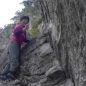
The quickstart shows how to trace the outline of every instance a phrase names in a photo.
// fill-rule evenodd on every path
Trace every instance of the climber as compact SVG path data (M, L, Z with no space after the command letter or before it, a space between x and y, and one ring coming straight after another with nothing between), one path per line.
M15 25L14 29L13 30L11 35L10 36L10 42L8 48L8 58L7 56L8 60L7 58L8 61L5 67L4 66L4 70L0 75L0 80L9 80L7 79L11 80L14 80L16 77L15 78L16 74L16 73L20 66L20 54L21 50L20 52L21 48L21 46L24 42L28 42L30 41L26 39L26 31L28 27L29 21L29 17L27 16L22 16L20 19L19 23Z

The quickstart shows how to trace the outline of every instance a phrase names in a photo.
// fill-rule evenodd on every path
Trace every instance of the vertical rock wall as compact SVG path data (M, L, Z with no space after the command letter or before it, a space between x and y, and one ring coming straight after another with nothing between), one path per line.
M56 57L59 61L62 67L66 72L68 77L70 77L73 81L75 85L76 86L85 86L86 82L86 1L84 0L38 0L40 8L41 8L42 16L45 22L44 21L44 25L45 27L47 23L47 28L42 29L41 31L45 31L47 29L50 34L52 40L51 41L54 51L56 55ZM43 35L43 32L42 33Z

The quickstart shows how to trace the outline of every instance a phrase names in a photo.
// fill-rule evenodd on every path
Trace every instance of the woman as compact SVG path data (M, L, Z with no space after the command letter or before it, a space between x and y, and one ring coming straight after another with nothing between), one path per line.
M15 76L17 71L15 70L18 70L20 65L20 54L21 44L22 46L23 42L27 42L28 40L26 38L26 31L29 21L29 17L27 16L23 16L20 18L20 22L18 24L17 23L13 29L12 34L10 36L10 43L8 49L8 53L9 57L8 58L8 62L4 69L4 70L0 76L1 81L2 80L15 79Z

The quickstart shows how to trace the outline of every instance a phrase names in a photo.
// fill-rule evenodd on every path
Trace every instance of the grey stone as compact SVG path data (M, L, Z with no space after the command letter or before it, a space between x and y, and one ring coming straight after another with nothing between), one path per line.
M49 43L46 43L44 44L39 48L40 56L44 56L52 52L53 52L53 51Z
M22 53L22 55L21 57L23 58L21 68L21 73L20 78L22 78L22 80L20 81L24 82L31 83L27 85L30 86L53 86L85 86L86 84L86 43L86 0L36 0L39 2L37 3L42 13L42 19L45 21L42 21L42 25L41 23L39 27L40 33L39 38L37 38L37 41L32 45L26 47ZM66 78L64 73L66 73ZM46 39L48 39L47 42L46 41ZM2 57L1 58L3 61ZM0 68L1 70L1 65ZM6 85L1 85L4 86ZM44 43L45 41L46 43ZM56 58L56 62L55 60ZM57 61L58 59L58 63Z

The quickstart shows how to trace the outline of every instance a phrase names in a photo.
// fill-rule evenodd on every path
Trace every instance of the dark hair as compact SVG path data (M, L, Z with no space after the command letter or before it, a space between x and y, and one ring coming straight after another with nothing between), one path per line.
M20 16L20 21L24 20L22 19L27 19L29 22L29 16L22 16L21 18Z

